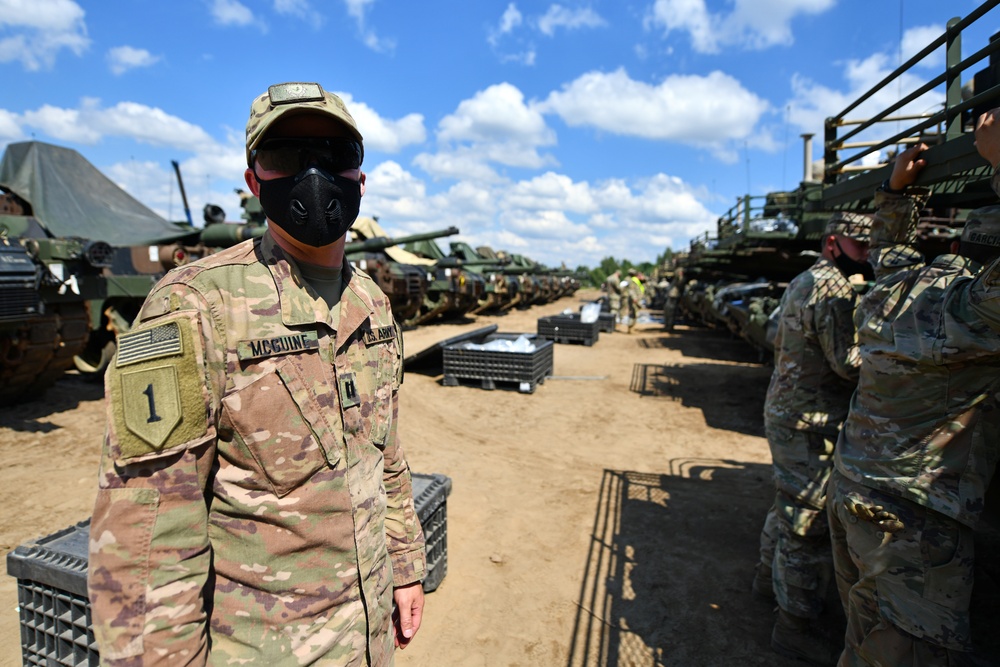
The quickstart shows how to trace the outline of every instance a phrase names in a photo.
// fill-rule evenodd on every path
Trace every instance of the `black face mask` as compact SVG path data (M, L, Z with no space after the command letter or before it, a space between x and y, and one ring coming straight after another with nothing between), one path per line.
M846 254L838 241L834 241L840 251L839 255L833 258L834 262L843 275L848 278L852 275L861 274L867 282L875 279L874 269L871 264L866 261L861 262L853 259Z
M325 246L343 237L358 216L361 196L360 181L338 175L333 175L319 168L312 167L294 176L263 181L258 178L260 204L267 218L279 226L293 238L303 244L315 247Z

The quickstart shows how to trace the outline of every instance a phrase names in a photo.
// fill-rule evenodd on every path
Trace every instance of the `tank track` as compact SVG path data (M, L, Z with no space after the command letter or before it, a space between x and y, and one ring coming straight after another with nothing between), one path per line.
M0 405L22 402L36 398L74 366L74 356L83 352L88 339L89 321L83 302L50 306L47 314L28 319L14 331L0 336Z

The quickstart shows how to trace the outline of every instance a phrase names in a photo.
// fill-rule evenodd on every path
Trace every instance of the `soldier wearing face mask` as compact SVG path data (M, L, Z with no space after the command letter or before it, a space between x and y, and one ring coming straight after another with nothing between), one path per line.
M397 436L397 394L402 378L401 343L386 297L368 276L344 262L344 234L357 216L365 186L363 138L342 100L313 82L273 85L253 102L247 129L247 183L268 217L266 234L170 272L151 291L131 331L119 338L119 351L105 379L109 414L93 521L88 575L94 627L103 665L262 664L389 665L395 647L405 647L419 628L423 609L424 539L415 510L409 469Z
M821 254L813 266L791 280L782 298L775 346L774 369L765 402L765 429L772 457L776 492L761 533L761 558L753 584L754 593L777 602L778 610L771 643L777 653L825 665L839 651L814 623L820 616L833 570L826 511L826 487L833 463L834 446L857 381L860 361L853 318L857 294L851 283L866 282L873 271L866 261L871 215L839 211L832 216L822 237Z

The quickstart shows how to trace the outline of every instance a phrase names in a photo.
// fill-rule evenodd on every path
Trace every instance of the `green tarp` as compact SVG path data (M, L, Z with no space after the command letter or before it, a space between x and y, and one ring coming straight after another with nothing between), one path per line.
M0 187L16 195L30 204L34 216L53 237L75 237L104 241L114 246L151 245L173 241L185 235L183 231L135 199L110 180L75 150L35 141L9 144L0 163Z

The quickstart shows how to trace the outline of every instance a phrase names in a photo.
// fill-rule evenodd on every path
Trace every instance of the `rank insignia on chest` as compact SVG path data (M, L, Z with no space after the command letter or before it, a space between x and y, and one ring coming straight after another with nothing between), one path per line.
M245 360L296 353L319 348L317 331L307 331L299 333L258 339L242 340L237 344L237 355L240 360Z
M388 326L366 331L363 335L365 344L367 346L391 340L395 337L395 330L393 326Z

